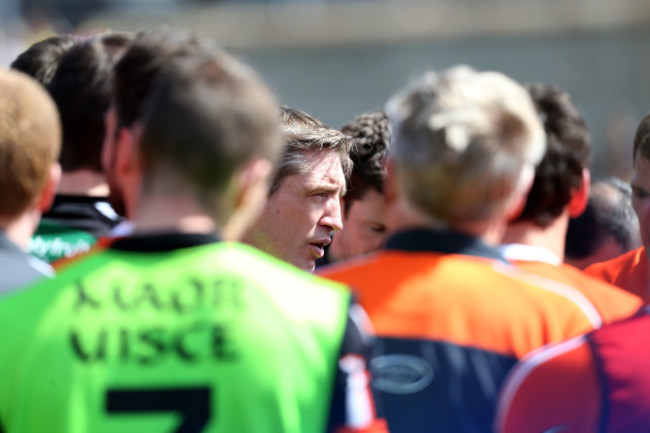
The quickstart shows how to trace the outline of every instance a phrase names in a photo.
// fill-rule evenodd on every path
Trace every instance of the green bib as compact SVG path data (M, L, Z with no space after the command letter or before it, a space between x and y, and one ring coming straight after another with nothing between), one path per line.
M307 274L248 247L239 244L218 243L166 252L147 253L107 250L95 253L64 270L58 278L0 299L0 423L6 432L208 432L323 432L326 426L333 384L350 298L346 287Z

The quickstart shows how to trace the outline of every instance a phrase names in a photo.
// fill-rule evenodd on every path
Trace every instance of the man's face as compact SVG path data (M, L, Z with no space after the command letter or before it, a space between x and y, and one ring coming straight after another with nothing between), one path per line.
M375 251L383 245L386 235L386 206L384 196L371 187L366 192L361 199L350 202L344 218L344 227L334 238L333 243L330 247L330 255L337 259L345 259Z
M114 106L111 106L105 116L105 133L102 151L102 164L109 188L109 202L114 209L119 215L126 216L125 201L118 175L115 168L115 145L117 130L117 115Z
M635 161L633 174L631 182L632 192L632 204L638 219L640 228L641 239L646 251L650 251L650 160L637 153Z
M269 199L260 217L246 236L245 241L276 257L293 264L304 270L311 271L315 270L315 260L323 256L325 247L330 241L332 232L342 229L341 208L341 198L345 190L345 179L339 155L334 152L325 150L304 153L308 168L304 174L291 175L282 180L278 189Z

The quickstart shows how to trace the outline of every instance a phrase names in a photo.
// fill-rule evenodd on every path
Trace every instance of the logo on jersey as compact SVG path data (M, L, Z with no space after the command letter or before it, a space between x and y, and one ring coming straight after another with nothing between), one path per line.
M432 382L434 375L433 370L427 361L417 356L397 354L378 356L371 361L371 369L373 376L373 386L377 389L388 393L397 394L409 394L418 392L424 389Z

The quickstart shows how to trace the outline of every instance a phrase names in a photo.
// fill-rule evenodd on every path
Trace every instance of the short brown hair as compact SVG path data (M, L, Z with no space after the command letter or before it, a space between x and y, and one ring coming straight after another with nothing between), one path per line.
M138 33L127 50L114 67L114 101L119 127L129 127L141 116L144 104L157 78L166 71L173 62L179 59L198 53L202 50L211 48L209 43L193 34L175 31L154 31Z
M633 151L633 163L636 159L637 153L638 153L646 159L650 159L650 114L646 114L640 122L638 127L634 138Z
M309 167L305 159L305 155L311 152L324 151L330 151L338 153L346 180L348 179L352 170L352 161L350 157L350 151L353 145L353 139L345 134L326 125L314 117L300 110L288 107L281 106L281 126L286 147L281 160L276 166L273 174L269 195L272 196L280 187L282 180L289 176L304 173Z
M0 70L0 167L0 216L12 218L18 216L29 208L35 201L47 183L52 165L58 159L61 140L61 130L58 113L53 101L44 89L33 79L22 73L15 71Z
M270 91L252 70L224 52L219 51L211 52L207 51L177 60L156 82L143 110L144 129L140 146L140 153L145 189L148 181L154 181L158 170L170 169L195 190L199 201L219 221L220 203L234 173L247 161L256 156L274 161L283 148L280 135L277 103Z
M529 192L525 206L517 221L533 221L537 226L546 227L560 216L570 201L574 191L581 186L583 170L588 168L591 144L591 138L584 119L571 100L570 95L556 86L539 83L531 83L527 88L542 120L547 139L547 149L542 161L536 166L534 182Z

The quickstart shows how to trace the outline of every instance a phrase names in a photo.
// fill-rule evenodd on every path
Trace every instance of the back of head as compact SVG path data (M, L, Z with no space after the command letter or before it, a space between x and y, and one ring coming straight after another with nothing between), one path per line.
M75 45L62 58L58 68L48 87L49 91L56 103L60 113L63 130L63 141L60 160L63 171L68 172L85 169L97 172L102 172L101 154L105 131L104 116L109 106L113 88L112 68L133 38L127 34L106 34Z
M542 119L547 138L547 150L542 160L536 168L534 182L528 195L527 202L517 221L531 221L541 227L546 227L562 214L571 199L573 193L581 186L583 170L588 169L590 153L590 136L584 120L567 93L556 87L535 82L527 87Z
M139 148L144 188L171 172L196 193L196 197L206 210L219 219L220 202L235 172L253 157L275 160L282 148L282 141L279 133L278 110L275 98L254 72L224 52L191 56L175 62L172 68L161 76L145 106L143 120L145 125Z
M34 78L44 86L48 85L52 79L64 54L80 40L72 35L62 35L48 38L34 44L24 52L19 55L11 64L11 68L18 70Z
M33 205L49 180L51 167L57 160L60 148L61 132L58 114L55 105L45 90L35 81L26 75L15 71L0 70L0 167L0 216L7 218L17 217Z
M353 168L348 184L347 193L344 197L347 209L352 201L361 199L367 191L371 188L383 195L385 168L385 160L391 140L391 130L388 118L383 112L374 112L361 115L342 127L341 132L355 138L355 144L350 154L353 164Z
M544 133L530 97L522 87L502 74L494 72L477 72L462 65L439 73L427 73L412 85L389 101L386 111L393 125L391 156L398 168L399 188L407 200L419 210L440 221L465 223L491 220L504 214L515 195L527 185L534 167L540 160L545 149Z
M639 125L635 134L633 146L633 161L636 161L637 157L640 156L650 160L650 114L645 115Z
M336 152L339 156L346 179L348 178L352 169L352 162L349 155L353 142L351 138L339 131L329 127L314 117L300 110L282 106L280 116L282 132L286 147L283 155L272 176L270 195L274 194L278 189L283 179L291 175L303 173L309 168L303 156L311 152L326 151Z
M576 218L570 220L566 240L566 261L583 268L592 263L608 260L640 246L639 223L631 204L632 191L630 185L617 178L607 178L593 183L590 192L589 202L583 214ZM607 243L612 241L617 248L611 249L613 253L605 258L599 252Z
M155 81L176 60L195 54L208 47L207 42L193 35L174 31L161 31L138 33L129 48L115 66L114 71L114 101L117 114L118 127L129 127L140 117L146 99L149 95Z

